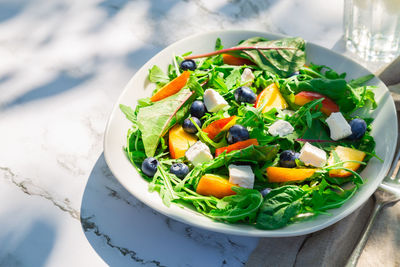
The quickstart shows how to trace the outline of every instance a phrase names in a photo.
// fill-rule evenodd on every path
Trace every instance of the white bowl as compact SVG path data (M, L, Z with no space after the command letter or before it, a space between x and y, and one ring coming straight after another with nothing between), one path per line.
M149 60L132 78L124 89L113 109L106 128L104 143L104 151L106 162L117 179L130 193L150 207L169 217L188 224L214 231L223 233L247 236L268 237L280 237L302 235L322 229L338 221L353 212L365 202L374 192L388 171L395 151L397 136L397 118L394 103L387 88L377 77L368 83L378 87L375 92L379 107L370 113L374 118L372 134L376 141L376 152L385 162L380 162L376 158L372 158L361 174L366 182L355 195L340 208L329 211L332 215L320 215L313 219L292 224L284 228L273 230L261 230L249 225L224 223L214 221L192 210L174 205L166 208L157 192L148 192L148 184L137 172L125 155L123 148L126 144L126 138L127 132L131 125L119 108L119 104L135 106L139 98L149 97L154 87L147 79L148 71L154 64L166 71L168 66L172 61L173 54L179 55L192 50L194 54L213 51L216 39L220 37L225 48L236 45L241 40L256 36L265 37L269 39L276 39L286 37L280 35L254 31L236 30L211 32L188 37L169 46ZM329 66L340 73L347 72L347 79L356 78L371 73L366 69L353 61L341 55L319 46L308 42L306 46L307 62Z

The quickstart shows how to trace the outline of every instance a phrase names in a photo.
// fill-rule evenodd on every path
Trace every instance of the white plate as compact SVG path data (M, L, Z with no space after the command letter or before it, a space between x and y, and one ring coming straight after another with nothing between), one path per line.
M372 133L376 141L376 152L385 161L382 163L373 157L361 174L366 181L354 197L347 202L340 208L331 210L331 215L322 215L310 220L293 224L278 230L260 230L248 225L222 223L214 221L189 209L184 209L174 205L167 207L163 204L157 193L149 193L148 184L136 171L127 158L123 150L126 143L126 136L131 124L119 109L119 104L135 106L139 98L149 97L155 86L147 81L148 69L157 64L162 70L167 70L167 66L171 63L173 54L179 55L192 50L194 54L213 51L216 38L221 37L223 46L228 47L234 46L241 40L256 36L265 37L271 39L276 39L284 37L280 35L251 31L237 30L212 32L189 37L175 43L166 48L149 60L132 78L123 91L112 111L106 128L104 144L104 151L106 162L117 179L130 193L150 207L169 217L185 223L210 230L229 234L264 237L278 237L302 235L322 229L338 221L353 212L365 202L374 192L387 172L393 157L396 145L397 135L397 120L395 106L387 88L379 79L375 78L368 84L379 86L375 92L379 107L371 114L375 118ZM371 73L366 69L349 59L320 46L310 43L306 44L307 62L330 66L338 72L347 72L347 80Z

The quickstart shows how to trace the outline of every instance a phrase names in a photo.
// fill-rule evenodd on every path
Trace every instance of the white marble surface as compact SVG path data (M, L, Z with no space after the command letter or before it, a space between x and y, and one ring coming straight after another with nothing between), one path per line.
M171 220L145 206L127 192L111 174L104 160L102 141L106 122L114 102L124 86L139 67L157 52L173 42L191 34L218 29L252 29L301 36L320 45L342 51L342 1L238 0L152 1L104 0L0 0L0 254L0 266L243 266L259 239L231 236L205 231Z

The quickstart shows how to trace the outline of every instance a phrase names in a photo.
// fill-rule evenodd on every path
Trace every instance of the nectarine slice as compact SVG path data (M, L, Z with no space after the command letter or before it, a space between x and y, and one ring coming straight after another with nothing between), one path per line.
M263 90L257 97L257 99L255 105L256 109L257 108L263 105L264 105L262 112L266 112L274 108L284 109L288 107L287 103L283 97L275 83L272 83Z
M334 150L337 154L340 160L343 161L352 160L359 161L363 161L366 155L366 153L358 150L347 147L339 146L337 146ZM329 176L334 177L347 177L351 175L352 175L352 173L342 169L338 169L334 170L330 170L329 172ZM343 163L343 167L351 170L355 171L359 168L361 164L360 163L352 162L345 162L347 163ZM334 156L332 152L328 160L328 164L330 165L334 164Z
M309 102L314 100L316 99L325 98L322 102L321 112L322 112L328 116L333 112L339 112L339 107L334 101L327 97L321 94L314 92L307 91L303 91L295 95L295 99L294 103L297 105L302 106Z
M315 173L316 169L308 168L297 169L297 168L272 167L271 167L266 168L266 172L269 182L284 182L297 181L301 181L306 179L310 177Z
M215 157L219 156L219 155L225 151L228 153L232 151L237 150L243 149L252 145L259 145L257 139L247 139L249 140L240 141L233 144L225 147L217 148L215 153Z
M222 54L223 60L223 61L225 64L238 66L245 65L253 65L255 64L251 61L247 59L239 57L236 57L232 55L228 54Z
M218 198L223 198L223 197L236 194L231 188L231 187L236 185L230 183L226 178L212 174L206 174L201 177L196 189L196 193L206 196L214 196Z
M202 130L209 135L207 136L211 139L214 139L220 132L228 130L229 128L235 124L237 117L235 116L231 116L231 117L220 119L213 122L206 127L206 128Z
M170 96L173 95L181 90L186 84L190 76L190 72L188 71L184 71L183 73L165 85L156 93L149 99L153 102L155 102L161 100Z
M170 154L173 159L176 159L184 156L189 147L194 144L197 140L197 136L193 134L190 134L184 131L181 125L178 124L169 130L169 148Z

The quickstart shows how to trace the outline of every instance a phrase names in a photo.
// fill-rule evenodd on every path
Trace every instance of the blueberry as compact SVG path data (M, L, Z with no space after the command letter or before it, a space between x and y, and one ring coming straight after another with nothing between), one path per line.
M260 192L264 198L269 192L270 194L271 188L266 188L261 191Z
M350 124L352 133L348 138L350 140L355 140L359 139L363 137L365 133L367 128L367 124L366 123L363 119L356 118L352 120L351 120L349 124Z
M257 96L249 87L243 86L238 88L237 88L234 93L235 99L238 103L246 102L247 103L255 103Z
M182 127L185 132L193 134L198 132L197 128L195 126L189 118L185 119L182 125ZM191 117L191 118L200 128L202 124L199 119L195 117Z
M184 178L189 172L189 168L186 164L182 163L174 163L170 168L170 173L174 174L179 178Z
M236 124L237 125L234 125L230 128L229 128L227 136L227 140L229 144L232 144L237 142L242 141L249 139L249 134L248 130L244 127L240 125Z
M197 67L195 61L190 59L189 60L185 60L181 62L180 66L181 70L190 70L194 71Z
M296 162L295 160L299 158L300 154L291 150L285 150L280 154L280 158L279 163L281 167L289 168L293 168L296 167Z
M143 172L144 173L149 176L152 177L153 177L157 170L157 167L159 163L155 158L151 157L147 158L143 161L141 168Z
M205 115L206 111L206 109L205 104L201 101L197 100L193 102L190 108L190 113L192 117L201 118Z

